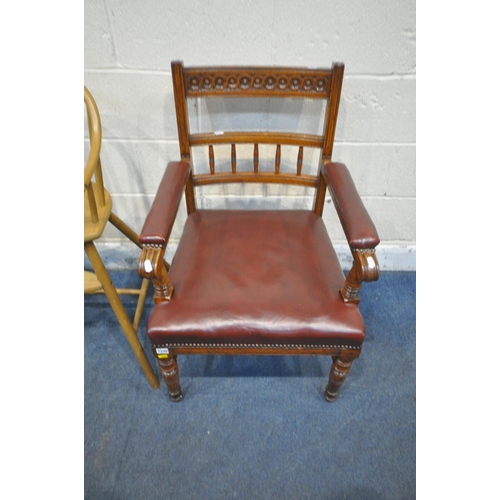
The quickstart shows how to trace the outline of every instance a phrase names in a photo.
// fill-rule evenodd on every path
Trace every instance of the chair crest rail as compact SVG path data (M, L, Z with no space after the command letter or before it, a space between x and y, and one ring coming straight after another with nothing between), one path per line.
M299 72L295 69L270 67L250 68L241 67L227 68L201 68L193 67L184 69L184 85L186 97L207 97L232 96L236 97L240 95L258 97L272 97L276 96L289 97L303 97L325 99L329 96L331 82L331 71L323 70L305 69Z

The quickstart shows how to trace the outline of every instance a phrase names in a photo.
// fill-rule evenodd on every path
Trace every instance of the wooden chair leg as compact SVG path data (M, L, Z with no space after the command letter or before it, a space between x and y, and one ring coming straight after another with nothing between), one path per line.
M177 402L181 400L183 396L181 387L179 381L179 373L176 355L170 355L166 358L162 358L158 359L160 370L167 385L170 399L174 402Z
M99 280L123 331L149 383L155 389L159 388L159 381L150 364L139 340L136 332L124 307L98 252L93 242L87 242L84 246L85 251L93 268L96 275Z
M347 376L351 367L354 357L350 352L342 352L338 357L332 356L333 362L330 371L328 384L327 385L324 394L325 399L329 402L333 402L337 397L341 387Z

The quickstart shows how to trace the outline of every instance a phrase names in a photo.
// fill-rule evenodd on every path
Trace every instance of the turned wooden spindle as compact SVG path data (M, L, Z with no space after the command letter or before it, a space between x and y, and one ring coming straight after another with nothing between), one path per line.
M209 158L210 174L213 175L215 174L215 167L214 152L213 145L209 145Z
M233 142L233 144L231 144L231 161L232 173L236 173L236 146Z
M253 158L254 166L254 172L257 173L258 173L259 155L259 151L258 144L254 144L254 154Z
M278 174L279 174L280 170L281 156L281 146L279 143L276 147L275 166L275 173Z
M303 160L303 148L304 147L300 146L298 151L297 164L297 175L299 176L301 175Z

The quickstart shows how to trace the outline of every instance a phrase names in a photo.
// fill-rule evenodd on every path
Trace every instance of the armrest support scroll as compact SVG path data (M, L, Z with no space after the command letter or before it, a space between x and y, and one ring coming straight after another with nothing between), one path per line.
M170 284L170 280L164 258L165 248L160 246L152 246L148 245L143 248L140 259L138 272L141 277L152 280L154 289L154 299L155 303L167 301L171 300L174 290L173 286Z
M172 162L168 164L160 184L154 201L144 224L139 240L143 248L139 263L138 273L142 277L152 280L155 292L154 297L155 303L171 300L174 290L168 274L168 268L164 260L164 256L169 237L174 223L191 168L189 163L182 162Z
M376 255L375 250L356 250L354 253L354 261L352 267L345 280L344 286L340 289L340 294L344 302L350 302L359 303L360 300L359 295L362 283L365 281L375 281L379 278L380 272L379 264Z

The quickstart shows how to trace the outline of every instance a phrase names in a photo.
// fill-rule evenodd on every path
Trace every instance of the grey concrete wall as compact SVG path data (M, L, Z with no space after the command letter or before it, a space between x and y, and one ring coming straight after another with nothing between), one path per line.
M212 1L188 0L172 2L157 0L85 0L85 83L99 106L103 129L102 160L106 184L113 197L116 212L139 233L167 162L179 157L170 68L170 61L180 59L187 65L300 65L310 67L330 67L333 61L345 62L345 75L333 159L347 163L365 204L375 222L382 241L380 248L381 263L386 269L415 268L416 230L415 144L416 136L415 96L416 92L415 1L397 0L369 1L354 0L264 1ZM203 190L200 194L200 205L208 207L225 206L310 207L311 197L303 191L286 187L254 186L244 188L221 186ZM334 242L342 252L346 244L332 204L327 203L324 216ZM295 113L287 113L288 125L293 129L297 123L311 127L309 109L301 108ZM193 126L203 126L210 110L199 101L193 108ZM124 242L113 228L107 228L101 241L119 246ZM174 249L186 210L182 209L171 241ZM272 109L268 103L261 111L269 118ZM235 195L245 195L244 201L236 201ZM313 171L317 163L312 159Z

